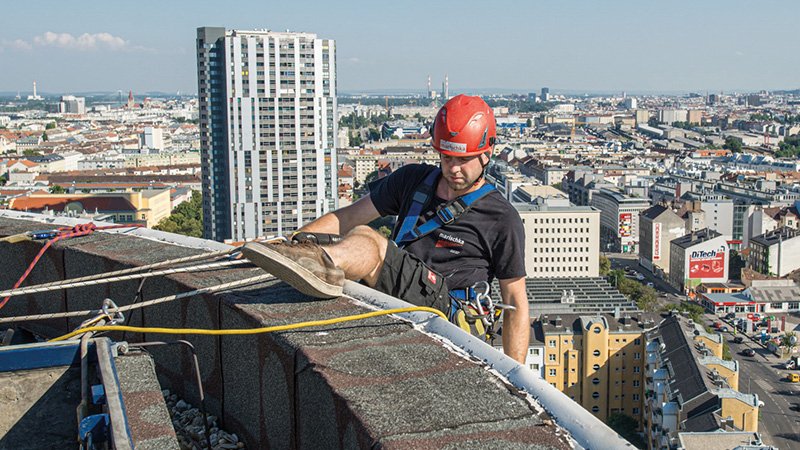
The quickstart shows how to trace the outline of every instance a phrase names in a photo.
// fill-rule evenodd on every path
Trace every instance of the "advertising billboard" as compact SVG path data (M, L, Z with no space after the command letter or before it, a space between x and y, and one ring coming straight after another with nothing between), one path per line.
M632 213L619 213L619 237L631 237L632 220Z
M687 278L691 279L712 278L721 278L725 276L726 272L725 268L727 263L726 254L727 247L722 245L710 250L692 250L689 254L689 270Z
M661 223L655 222L653 228L653 245L652 258L653 262L660 261L661 259L660 249L661 245Z

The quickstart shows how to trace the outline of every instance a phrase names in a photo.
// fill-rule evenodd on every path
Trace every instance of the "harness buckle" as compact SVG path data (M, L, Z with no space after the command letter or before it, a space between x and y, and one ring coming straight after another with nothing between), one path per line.
M437 211L436 214L443 223L444 225L449 224L453 222L455 218L451 211L447 208L442 208Z

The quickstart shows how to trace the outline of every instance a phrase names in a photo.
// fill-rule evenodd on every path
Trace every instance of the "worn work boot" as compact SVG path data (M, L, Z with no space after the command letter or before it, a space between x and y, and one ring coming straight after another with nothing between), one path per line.
M318 298L332 298L341 296L344 279L344 272L336 266L324 250L317 245L309 243L269 243L249 242L242 247L242 253L247 259L267 272L282 280L304 294Z

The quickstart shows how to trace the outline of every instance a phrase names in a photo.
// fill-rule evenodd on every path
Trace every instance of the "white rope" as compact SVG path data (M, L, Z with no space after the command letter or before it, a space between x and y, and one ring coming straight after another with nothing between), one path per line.
M99 279L143 271L171 265L218 257L227 255L239 250L235 249L207 253L189 256L131 268L110 272L63 280L35 285L39 287L54 286L63 284L67 282L79 282Z
M221 291L234 288L250 285L275 279L270 273L258 276L226 283L178 294L162 297L155 299L109 309L109 313L122 312L141 308L193 296ZM86 316L92 314L97 314L102 313L102 310L84 310L82 311L77 311L20 316L0 318L0 324L27 321L47 320L54 319Z
M120 281L126 281L151 277L213 269L245 264L251 264L249 260L243 259L238 260L226 261L182 267L144 273L137 273L106 278L95 279L84 281L76 281L77 279L64 280L60 282L41 286L40 285L14 289L0 292L0 298L52 291L57 290L110 283Z

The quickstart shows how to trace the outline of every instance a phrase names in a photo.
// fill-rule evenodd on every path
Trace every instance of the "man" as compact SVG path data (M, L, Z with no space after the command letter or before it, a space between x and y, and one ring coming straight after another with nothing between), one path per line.
M390 175L371 184L369 194L351 205L325 215L301 228L298 233L337 234L345 237L338 243L321 246L307 242L270 244L248 243L242 248L245 257L304 293L321 298L341 296L343 279L359 280L380 291L418 305L434 307L452 315L453 307L474 299L476 286L498 277L503 304L515 307L504 311L503 351L524 364L530 331L528 302L525 287L524 250L524 229L518 213L503 196L484 181L484 171L490 160L496 137L496 125L492 109L479 97L459 95L448 101L439 111L432 127L432 145L440 154L440 167L416 164L404 166ZM377 217L399 215L391 242L366 225Z

